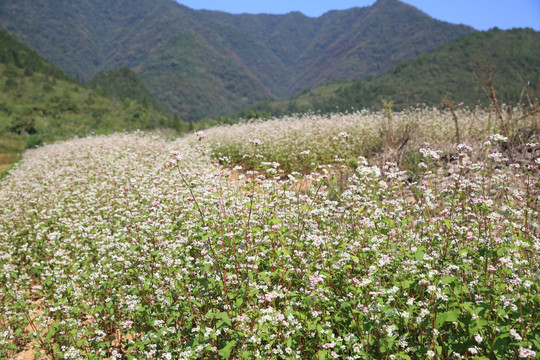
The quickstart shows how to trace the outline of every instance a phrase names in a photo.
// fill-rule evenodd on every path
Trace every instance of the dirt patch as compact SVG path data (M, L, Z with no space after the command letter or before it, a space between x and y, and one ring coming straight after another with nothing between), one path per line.
M9 153L0 153L0 173L4 171L10 167L11 165L17 161L17 157L15 154Z
M257 175L263 175L268 178L274 177L273 175L269 175L262 171L255 175L246 175L246 171L239 171L232 169L223 169L228 173L227 180L235 184L240 185L245 185L245 180L254 181ZM305 177L301 177L291 186L290 190L302 194L307 194L309 191L314 181ZM283 173L278 175L282 177L286 177ZM241 179L240 177L241 175L245 176Z
M35 360L36 358L37 351L33 349L25 349L25 350L19 353L14 357L13 356L13 360ZM41 360L52 360L52 358L44 355L41 355L36 359Z
M28 343L21 352L18 353L11 359L16 360L52 360L52 358L48 356L43 354L45 350L38 351L40 344L34 339ZM34 321L37 317L43 315L43 308L41 299L31 303L37 306L37 309L29 316L32 322L32 324L27 325L24 330L27 333L32 333L36 330L42 330L38 323ZM45 337L42 333L41 338ZM35 356L39 354L39 358ZM35 325L37 328L33 329Z

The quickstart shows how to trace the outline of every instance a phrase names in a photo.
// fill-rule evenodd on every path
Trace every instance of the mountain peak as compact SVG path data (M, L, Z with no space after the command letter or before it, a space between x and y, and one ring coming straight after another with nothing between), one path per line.
M403 3L397 0L378 0L372 5L375 6L388 6L403 5Z
M406 9L411 10L413 10L419 13L421 13L427 16L427 17L431 17L414 6L403 2L399 0L377 0L371 7L374 9L387 9L396 10L398 9L402 11Z

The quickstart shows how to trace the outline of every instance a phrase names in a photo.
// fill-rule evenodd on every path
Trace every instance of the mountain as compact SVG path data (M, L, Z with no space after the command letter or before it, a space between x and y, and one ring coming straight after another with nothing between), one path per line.
M93 77L87 84L88 87L96 90L103 95L111 99L123 101L128 100L134 100L145 106L150 106L154 109L167 113L167 110L153 95L141 79L137 75L134 71L126 66L121 66L108 70L103 70Z
M25 69L26 74L29 75L34 72L38 72L63 80L69 80L69 77L59 68L49 61L44 59L35 51L27 47L15 39L6 31L0 30L0 44L3 44L0 48L0 63L7 64L12 64L21 69Z
M173 127L181 131L188 126L174 117L170 117L134 100L105 97L102 90L96 91L72 80L60 69L12 37L6 31L0 31L0 173L9 164L17 160L18 154L26 148L48 142L96 133L101 134L116 131Z
M491 101L486 93L489 78L501 103L514 104L521 102L527 104L527 94L538 94L540 87L540 33L530 29L516 29L505 31L494 29L486 32L476 32L451 43L443 45L431 52L419 55L416 59L402 62L391 70L372 78L352 81L331 82L302 93L289 101L273 102L267 101L248 108L243 112L266 113L276 115L298 112L313 111L331 112L364 108L381 108L384 101L391 101L396 111L423 103L432 106L437 106L443 101L450 101L456 104L462 102L467 106L488 105Z
M335 79L358 79L386 71L402 60L409 59L475 31L470 27L450 24L435 20L413 7L396 0L379 0L372 6L341 11L331 11L317 18L311 18L296 12L283 15L234 15L213 11L196 11L170 0L89 0L69 1L47 0L3 0L0 4L0 24L17 38L59 66L72 76L87 80L102 70L123 66L133 69L159 101L186 120L196 120L220 115L269 98L284 99L304 89Z

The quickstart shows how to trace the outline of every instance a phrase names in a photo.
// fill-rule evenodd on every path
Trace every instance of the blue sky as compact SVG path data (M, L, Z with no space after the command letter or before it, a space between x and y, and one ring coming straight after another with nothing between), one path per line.
M487 30L493 27L497 27L501 29L509 29L515 27L530 27L540 32L540 0L402 0L416 7L434 18L452 23L469 25L479 30ZM194 9L200 9L217 10L232 13L261 13L282 14L294 11L299 11L309 16L316 17L330 10L341 10L357 6L359 7L372 5L375 0L334 0L330 1L312 0L236 0L232 1L218 0L176 0L180 3Z

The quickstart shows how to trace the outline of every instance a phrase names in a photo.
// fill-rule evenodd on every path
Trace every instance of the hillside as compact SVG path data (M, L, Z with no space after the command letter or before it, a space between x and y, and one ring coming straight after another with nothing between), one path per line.
M298 13L282 15L235 15L210 11L196 11L169 0L145 0L83 1L60 3L50 0L37 0L30 2L7 0L0 2L0 24L22 41L59 66L72 76L86 80L103 70L124 65L134 69L155 96L170 109L186 120L194 120L221 115L268 98L284 99L304 89L335 79L359 79L388 70L404 59L411 59L442 44L455 40L473 31L470 27L454 25L435 20L415 8L395 0L379 0L372 6L341 11L331 11L318 18L311 18Z
M540 42L540 33L529 29L516 29L505 31L494 29L486 32L477 32L452 43L443 45L434 51L418 56L415 60L403 62L391 70L366 80L331 82L302 93L288 101L261 103L248 109L253 112L264 112L276 115L298 112L313 111L331 112L365 108L381 108L383 101L392 101L395 110L407 108L422 103L432 106L438 106L443 99L473 107L477 105L487 105L491 102L486 92L489 77L500 101L509 104L520 102L527 104L527 90L533 94L540 88Z
M0 44L3 44L0 48L0 63L7 64L12 64L19 68L24 69L26 74L30 75L34 72L38 72L63 80L70 80L68 76L60 69L52 63L44 59L35 51L24 45L15 39L6 31L0 29Z
M42 58L36 53L14 39L4 31L0 31L0 171L17 159L19 153L26 148L57 140L70 138L74 136L85 136L95 133L107 133L115 131L143 129L152 129L158 127L174 127L178 130L182 130L182 124L179 119L166 116L134 100L112 100L101 93L73 81L57 67Z
M87 86L98 91L101 94L109 98L122 101L127 100L134 100L141 104L163 112L167 112L167 110L153 95L141 79L137 75L134 71L126 66L122 66L114 69L101 71L88 82Z

